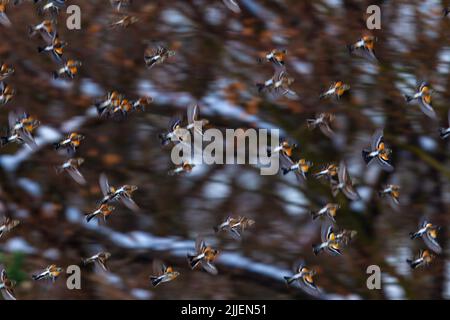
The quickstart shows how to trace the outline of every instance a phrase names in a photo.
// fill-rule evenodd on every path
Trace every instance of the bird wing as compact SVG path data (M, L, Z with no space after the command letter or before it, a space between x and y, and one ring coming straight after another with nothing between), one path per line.
M139 206L138 206L132 198L128 196L122 196L119 201L124 205L131 210L135 212L139 212L140 210Z
M425 243L430 249L439 254L442 252L442 248L441 247L434 236L429 232L431 231L427 231L422 237Z
M84 177L81 173L77 168L72 167L67 169L68 174L79 184L81 185L85 185L86 183L86 181Z
M388 172L391 172L395 169L394 168L390 162L385 160L380 157L378 157L377 155L376 160L383 169Z
M422 112L429 117L433 119L436 119L436 114L431 104L430 102L430 104L425 101L423 97L422 97L418 100L419 102L419 106Z
M188 123L192 125L197 118L198 114L198 105L196 104L192 104L194 105L190 105L187 110L187 115Z
M383 129L377 129L373 135L371 141L371 151L373 151L377 150L379 145L383 140Z
M100 176L99 181L99 183L101 190L103 194L103 196L107 196L110 192L110 188L107 177L106 176L103 172Z
M325 121L328 121L329 120L324 120L324 122L322 122L319 124L319 128L324 135L330 138L332 138L334 136L334 132L330 127L329 123Z
M217 275L218 274L218 270L217 269L214 265L209 262L203 260L202 259L201 264L204 270L213 275Z
M224 4L228 7L227 8L236 13L240 13L241 11L240 7L239 6L236 2L235 0L223 0Z

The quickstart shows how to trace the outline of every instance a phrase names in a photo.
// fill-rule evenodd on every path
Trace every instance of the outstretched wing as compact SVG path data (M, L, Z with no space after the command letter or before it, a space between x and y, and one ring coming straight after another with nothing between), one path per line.
M187 115L188 123L190 124L194 124L194 122L197 118L198 114L198 105L196 104L192 104L194 105L190 105L187 110Z
M127 196L124 196L120 197L119 201L124 205L131 210L135 212L139 212L140 210L139 206L138 206L132 198Z
M427 231L422 237L424 241L428 248L429 248L438 254L439 254L442 252L442 248L441 247L437 241L435 234L435 232L429 231Z
M78 169L72 167L67 169L68 174L79 184L81 185L85 185L87 183L84 177Z
M377 150L379 145L383 140L383 129L377 129L373 135L371 141L371 151L375 151Z
M427 98L422 96L418 101L419 101L419 106L422 112L429 117L433 119L436 119L437 117L435 112L431 104L431 101L427 102Z
M201 266L202 266L204 270L213 275L217 275L218 274L218 270L217 269L214 265L209 262L202 260L201 262Z
M236 0L223 0L224 4L232 11L236 13L240 13L241 11L241 10L238 4L237 4Z
M110 192L110 188L107 177L106 176L103 172L100 176L99 181L99 183L101 190L103 194L103 196L107 196Z

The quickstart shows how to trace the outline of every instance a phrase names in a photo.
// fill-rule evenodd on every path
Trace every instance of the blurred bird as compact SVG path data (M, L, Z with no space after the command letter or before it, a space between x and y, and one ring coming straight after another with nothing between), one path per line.
M5 80L15 72L14 68L9 66L5 63L4 62L0 62L0 82L4 81Z
M9 3L9 0L0 0L0 24L1 24L6 27L10 27L11 26L11 22L7 16L6 13L6 8Z
M254 225L255 221L251 219L244 217L239 217L235 218L229 217L222 223L214 228L214 231L217 233L221 231L224 231L230 233L235 239L240 240L241 238L241 233L246 229Z
M132 2L132 0L110 0L111 5L119 12L120 11L122 7L129 6Z
M306 180L307 178L306 174L308 173L313 163L304 159L301 159L295 163L288 157L283 154L281 155L282 165L282 171L284 176L290 172L295 172L297 176L301 176L302 177Z
M34 26L29 26L29 36L32 37L37 34L41 34L44 39L44 40L51 41L54 39L56 33L55 26L55 22L47 19L42 22Z
M377 62L378 60L375 54L374 47L374 45L377 40L377 38L373 36L364 36L364 37L357 41L355 44L347 46L350 53L350 54L354 54L362 57L374 62Z
M15 90L9 85L3 82L0 82L0 105L4 105L11 101L15 94Z
M36 281L45 279L49 279L53 281L54 282L60 275L64 270L63 269L63 268L58 267L55 265L50 265L42 272L38 274L32 275L32 279Z
M157 48L147 50L144 56L144 60L146 65L149 69L156 65L161 64L168 58L174 56L176 51L172 51L162 46L155 47Z
M111 215L115 208L113 206L106 204L102 204L97 210L91 213L86 215L86 220L88 223L95 217L99 215L102 215L104 219L105 222L109 216L110 215Z
M102 173L99 180L101 190L104 196L100 203L101 204L106 204L115 201L117 201L121 203L131 210L136 212L141 211L137 205L131 197L134 191L136 191L139 187L132 185L124 185L117 189L113 187L109 186L109 184L106 175Z
M8 116L9 128L11 132L18 132L23 131L31 134L40 124L40 122L32 117L28 114L24 112L22 115L18 115L14 112L10 112Z
M134 111L140 109L145 112L145 108L149 106L153 101L153 98L151 97L142 97L132 102L132 107Z
M2 295L5 300L16 300L14 292L14 288L16 284L15 281L9 279L7 275L6 269L2 269L0 277L0 290Z
M427 247L436 253L439 254L441 253L442 249L438 242L437 241L438 232L440 229L440 227L428 222L426 219L422 219L424 220L419 224L419 230L415 232L410 233L410 235L411 239L415 239L421 237L425 243Z
M394 203L398 205L399 203L400 190L400 186L391 184L390 184L386 186L380 191L379 190L379 195L380 197L388 195L393 201Z
M290 85L295 81L292 77L288 75L286 71L282 70L277 70L272 78L268 80L263 83L257 83L256 85L260 93L267 90L269 92L274 92L291 99L296 99L298 96L294 91L290 89Z
M334 119L334 115L333 115L329 113L321 113L317 115L315 119L307 119L307 122L308 128L313 129L317 127L318 126L322 133L328 137L332 138L334 135L334 133L330 126L331 123Z
M352 181L347 171L347 167L343 161L340 162L338 173L339 183L337 184L331 184L332 192L333 196L336 197L339 192L339 191L343 192L345 196L351 200L359 200L360 196L354 188L353 185Z
M0 226L0 238L5 234L9 232L20 224L20 221L11 219L12 218L5 218L3 223Z
M320 95L320 99L322 99L334 96L336 99L340 99L343 94L350 89L350 86L346 84L341 81L336 81L338 82L333 83L327 91Z
M64 50L64 47L68 46L67 45L67 43L60 40L58 34L56 33L52 40L50 44L44 47L38 47L38 52L41 53L45 53L49 52L57 62L61 62Z
M293 149L297 148L297 145L295 144L291 144L287 141L285 140L283 141L282 141L280 145L276 147L272 150L269 147L267 153L268 157L271 157L273 153L274 154L281 152L282 153L288 157L291 157Z
M322 225L321 234L321 241L323 242L317 245L313 245L313 251L315 255L319 254L323 249L332 255L342 255L341 249L343 245L348 245L349 242L356 236L357 232L353 230L343 230L339 232L335 232L334 227L332 223L326 223Z
M421 250L418 257L414 259L408 259L406 260L412 269L415 269L419 267L424 267L429 265L435 259L435 255L431 253L427 250Z
M186 137L190 134L189 133L188 129L181 126L181 122L182 122L179 118L175 118L170 121L169 126L169 130L168 128L167 132L161 133L158 136L162 145L164 146L169 144L170 142L177 143L182 142L188 138Z
M86 259L82 259L82 263L85 265L92 263L98 263L104 271L108 271L107 264L106 266L106 261L110 258L111 254L108 252L100 252L91 257Z
M450 109L448 112L448 120L449 127L444 128L440 128L439 130L440 136L442 139L447 139L450 135Z
M111 91L113 92L109 92L104 100L96 103L95 105L99 115L101 116L105 116L107 115L120 105L121 101L124 97L116 91Z
M380 167L386 171L390 172L394 170L394 168L391 163L390 154L392 153L391 149L386 148L385 145L383 135L383 130L378 128L372 137L371 141L371 149L369 150L364 149L362 152L362 156L367 165L369 165L375 161L380 165Z
M269 53L264 56L264 60L272 63L275 67L279 67L284 68L285 64L285 60L287 52L287 50L282 50L274 49ZM261 63L264 61L261 58L257 60Z
M297 280L300 286L300 287L308 292L316 293L319 290L316 285L313 278L316 274L316 272L315 271L308 268L306 266L302 261L295 269L294 272L296 272L293 276L289 277L284 277L285 280L288 285L292 284Z
M412 96L408 95L404 95L405 99L406 99L407 103L409 103L414 100L417 100L420 108L423 113L429 117L433 119L436 119L436 114L432 106L432 95L433 91L430 86L428 82L424 81L419 85L418 92L416 93Z
M322 178L326 178L330 183L331 184L339 184L338 172L339 168L337 165L333 164L328 164L327 167L318 172L314 174L314 177L318 179Z
M211 247L206 245L203 239L197 238L195 245L195 249L196 251L195 255L188 254L187 256L190 267L193 269L199 265L206 271L211 274L215 275L219 274L217 268L212 264L216 258L219 252Z
M77 149L80 145L82 140L86 139L83 135L76 133L71 133L63 140L57 143L54 143L54 147L57 151L58 150L62 148L66 148L68 152L72 152L75 153Z
M178 166L174 169L169 171L168 174L172 176L175 175L177 175L183 173L190 173L195 166L195 164L192 164L187 161L185 161L180 165Z
M126 28L135 23L139 21L140 20L136 17L127 15L121 19L111 24L110 25L111 28L117 27L121 27Z
M236 0L223 0L224 4L228 7L227 8L236 13L240 13L241 11L241 10Z
M87 183L84 177L79 170L79 167L84 163L84 159L82 158L72 158L67 161L61 165L56 169L57 173L60 173L64 171L68 173L78 184L84 185Z
M335 203L329 203L324 206L324 207L317 211L311 211L311 215L313 220L314 220L320 217L325 217L331 220L331 221L335 223L335 218L337 211L340 207L340 205Z
M13 142L21 144L26 144L32 149L36 149L37 145L32 134L32 133L40 124L40 122L34 119L25 113L21 116L17 116L14 112L10 112L8 116L9 126L8 131L6 136L0 137L0 144L2 147L8 144Z
M73 60L68 60L64 65L64 66L59 69L58 70L53 72L53 78L56 79L63 75L67 76L71 79L73 79L78 72L78 70L82 65L83 64L79 61Z
M153 287L157 287L159 284L169 282L177 278L180 274L179 272L173 270L172 266L167 266L158 260L154 260L153 263L153 269L154 275L150 276L150 280Z

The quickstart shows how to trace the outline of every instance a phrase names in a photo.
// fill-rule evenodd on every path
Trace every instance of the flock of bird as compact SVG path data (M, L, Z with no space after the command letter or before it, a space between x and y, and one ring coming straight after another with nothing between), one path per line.
M46 43L38 48L38 53L48 53L58 65L52 74L54 78L66 77L70 80L76 76L82 63L74 59L65 60L63 56L67 43L61 40L58 35L55 20L59 12L67 3L63 0L47 0L44 5L42 0L30 0L39 6L39 12L48 16L45 20L34 26L29 26L29 37L38 36ZM329 203L319 209L311 212L312 220L321 219L321 243L313 245L313 254L326 252L332 255L342 255L342 250L356 237L356 231L337 228L336 220L337 212L341 206L337 203ZM131 196L139 187L132 185L123 185L117 188L110 186L106 175L102 173L99 179L100 188L103 196L97 203L97 209L85 216L88 223L95 218L108 219L115 209L114 205L118 203L137 213L140 209ZM299 96L289 87L295 81L288 73L285 64L287 50L275 49L258 59L259 63L271 63L275 68L274 76L263 83L256 83L257 91L295 99ZM94 104L100 117L125 117L132 112L143 109L152 103L152 97L141 97L135 100L130 100L115 90ZM25 112L18 113L11 111L8 117L8 133L0 139L1 147L11 143L27 144L31 149L37 146L32 133L41 123ZM341 191L350 201L360 200L360 196L354 186L344 161L338 164L330 164L312 175L316 178L325 181L330 187L332 195L336 197ZM413 269L430 264L442 250L437 240L439 228L428 220L423 218L417 231L410 234L411 239L422 238L428 249L421 250L418 257L406 260ZM58 173L66 172L78 183L83 185L87 182L79 170L85 159L75 156L78 148L85 137L79 133L73 132L59 142L54 144L55 150L64 150L69 157L64 163L56 168ZM313 164L305 159L293 160L293 150L298 146L285 140L275 147L267 150L268 157L279 156L282 166L281 170L284 175L291 173L295 174L299 180L306 180ZM392 172L394 168L391 162L391 149L387 148L384 141L382 129L377 129L372 138L369 148L362 151L362 156L367 165L375 164L388 172ZM196 104L187 108L187 122L184 126L179 118L171 122L167 131L159 135L162 145L184 143L186 132L197 129L193 123L198 120L199 108ZM202 267L208 273L216 275L218 271L214 263L220 251L206 244L201 236L195 242L195 253L188 253L187 258L190 268ZM285 278L288 285L297 281L301 288L316 296L320 291L314 280L315 272L302 261L295 266L295 274ZM404 95L407 103L417 101L421 111L430 118L436 118L436 114L432 106L432 90L429 83L423 81L413 95ZM214 229L216 233L226 232L236 239L241 239L242 232L254 225L255 221L244 216L234 217L230 216ZM348 53L374 63L379 63L374 49L377 40L374 36L366 35L355 43L348 46ZM14 74L14 68L3 62L0 65L0 105L5 105L13 99L16 91L4 81ZM154 287L177 278L180 273L156 259L154 265L154 274L149 278ZM145 51L144 62L149 69L164 62L176 54L162 45ZM328 113L320 113L313 119L307 119L307 125L310 129L319 128L323 134L331 138L335 135L331 127L335 115ZM320 99L339 99L350 89L350 85L338 80L319 96ZM51 264L41 272L32 275L33 280L50 279L54 282L65 269ZM14 299L14 281L9 279L5 269L1 270L0 289L5 299ZM395 206L399 205L400 189L399 185L386 185L379 191L379 195L390 199ZM82 260L82 264L98 263L104 270L108 270L107 261L112 255L107 252L100 252L90 257ZM8 27L12 24L5 12L10 0L0 0L0 25ZM188 173L193 170L195 164L186 161L169 172L170 175ZM8 218L0 225L0 237L19 225L19 221ZM120 26L127 27L138 19L125 14L119 21L112 23L111 27ZM131 3L131 0L109 0L116 12L120 14L122 9ZM239 6L235 0L223 0L224 4L235 13L241 12ZM440 128L440 134L442 138L450 137L450 128ZM17 5L26 0L15 0L13 4ZM450 11L448 7L444 11L444 16L448 15ZM202 119L202 124L207 124L208 120Z

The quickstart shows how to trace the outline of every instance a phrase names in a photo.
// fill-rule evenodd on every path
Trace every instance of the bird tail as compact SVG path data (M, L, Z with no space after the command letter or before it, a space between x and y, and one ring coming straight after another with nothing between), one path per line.
M362 156L364 160L366 163L367 165L373 158L373 156L370 156L370 151L366 150L362 150Z
M415 97L408 95L406 95L405 93L404 97L407 103L408 101L408 103L411 102L414 98Z
M347 48L350 54L352 54L355 48L354 45L347 45Z
M87 215L86 216L86 221L89 223L97 214L95 213L91 213Z
M413 232L409 233L409 235L411 239L415 239L419 236L418 233L414 233Z
M42 53L45 49L46 48L40 46L37 48L38 52L38 53Z
M218 226L214 226L213 229L215 233L218 233L219 231L219 227Z
M307 119L307 125L309 129L313 129L317 126L316 125L315 119ZM322 97L324 95L321 95L321 99Z
M445 8L444 11L444 16L445 16L449 15L450 11L450 8Z
M317 219L319 216L318 212L311 211L310 213L312 217L313 220Z
M57 71L53 71L52 74L52 75L54 79L58 79L60 75L59 74Z
M448 130L445 128L440 128L439 131L440 137L443 139L445 139L449 137L450 135L450 130Z
M289 174L288 173L292 170L289 168L283 168L285 167L281 168L283 173L283 175Z
M43 279L44 278L44 274L41 274L37 275L32 275L32 279L36 281L39 280Z
M28 33L30 37L34 36L36 33L36 31L33 26L29 25L28 28Z
M320 245L313 245L313 253L316 255L318 255L322 249Z
M3 136L5 137L0 137L0 146L2 147L8 144L9 142L9 140L7 136Z
M406 261L410 266L413 269L417 268L417 267L420 263L421 262L410 260L412 259L407 259Z
M291 284L296 280L292 277L284 277L285 280L287 284Z
M162 146L164 146L168 144L169 144L170 140L164 133L160 133L158 136L158 137L160 140Z
M256 87L257 87L259 93L260 93L264 90L265 86L263 83L256 83Z
M192 269L194 269L199 262L200 260L200 259L196 257L198 256L188 254L187 256L189 264Z
M55 149L55 150L59 150L61 148L61 144L59 143L54 143L53 146Z
M150 277L151 283L153 286L154 287L158 286L161 282L162 281L162 277L152 276Z

